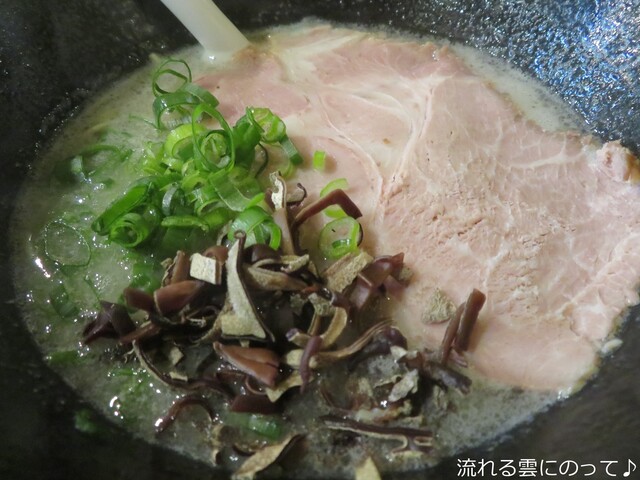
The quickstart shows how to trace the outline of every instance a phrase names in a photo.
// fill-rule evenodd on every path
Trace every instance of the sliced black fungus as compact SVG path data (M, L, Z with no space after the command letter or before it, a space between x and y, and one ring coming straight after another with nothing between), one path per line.
M220 394L229 399L233 396L229 389L217 377L205 375L197 378L180 378L172 377L169 373L161 371L151 360L143 348L137 342L133 342L132 345L140 363L149 373L167 385L185 390L193 391L198 390L208 390Z
M403 265L404 254L400 253L393 256L384 256L378 257L358 274L354 287L350 296L350 300L356 310L360 311L367 307L375 297L382 293L382 288L386 279L391 276L398 276Z
M123 290L123 295L126 305L131 308L148 312L154 311L155 305L153 295L143 290L135 288L128 287Z
M476 289L474 289L469 296L466 301L459 306L454 315L450 320L448 325L440 348L441 356L440 360L443 365L447 365L452 349L459 353L467 350L472 332L479 315L479 313L484 304L486 297L483 293Z
M381 425L365 423L350 419L331 415L320 417L328 428L348 431L363 435L379 438L398 441L402 444L397 448L390 452L395 454L410 451L421 452L427 454L433 450L433 435L431 431L424 429L420 429L401 426L389 425Z
M172 263L167 270L163 285L178 283L183 281L189 279L190 264L189 257L184 251L178 251Z
M155 308L158 313L165 316L179 311L188 305L198 294L204 286L204 282L193 280L185 280L180 282L170 284L155 290L154 295Z
M294 255L297 249L296 248L294 239L289 222L289 217L288 210L285 206L285 208L275 210L273 214L273 219L276 224L281 230L281 249L285 255Z
M255 244L245 249L244 254L244 261L254 265L256 262L268 259L280 260L281 256L277 251L267 245L263 244Z
M225 263L228 257L228 248L224 246L219 245L215 245L206 249L203 253L204 256L215 259L219 262L223 264Z
M407 347L407 339L397 328L390 326L383 330L373 339L371 343L366 346L349 360L349 369L352 370L361 362L371 357L390 354L392 345L406 349Z
M232 345L225 345L219 342L214 342L213 347L220 357L243 372L251 376L263 384L271 387L275 386L276 380L279 375L279 358L277 354L269 349L259 348L244 347Z
M480 311L485 303L486 297L483 293L474 288L464 305L464 308L461 317L460 323L453 347L459 352L462 352L468 349L472 331L477 321Z
M161 333L162 327L151 322L147 322L134 330L123 336L119 339L121 343L127 345L136 341L141 342L157 337Z
M419 352L412 358L403 357L401 361L405 363L407 367L417 369L421 375L439 386L445 390L452 388L457 390L464 394L468 394L472 382L467 376L443 364L438 361L429 359L426 354Z
M310 380L311 376L310 360L315 354L319 352L322 345L322 338L319 336L311 336L303 351L300 363L299 370L302 380L302 384L300 390L303 393Z
M136 327L134 323L131 319L124 305L104 301L100 301L101 309L98 313L95 319L90 322L83 330L83 343L88 344L99 338L119 338L133 331Z
M285 205L280 202L274 219L286 233L291 225L290 246L275 250L261 243L244 249L246 236L241 232L236 233L236 244L231 247L212 246L201 254L217 260L222 268L220 286L191 278L191 259L180 250L166 270L162 286L151 295L140 290L126 289L124 295L127 306L145 312L147 321L137 328L124 306L103 302L101 313L83 332L86 343L102 336L118 338L127 346L131 345L141 365L153 376L170 386L190 393L176 401L155 426L159 433L170 427L186 406L204 408L213 422L217 418L207 400L212 392L224 396L229 411L262 414L279 413L285 401L273 395L273 390L300 386L300 393L308 389L314 372L341 362L352 372L357 363L373 355L390 355L394 346L407 350L406 338L386 321L364 326L353 320L380 294L399 292L404 286L401 276L404 254L369 259L352 283L340 293L328 288L306 256L294 257L298 226L330 205L339 205L350 216L357 218L362 214L344 191L337 190L303 208L295 208L307 195L301 185L294 201L289 194ZM348 437L350 445L364 435L401 442L392 453L411 451L426 453L432 450L432 435L428 430L360 422L347 417L327 416L320 419L339 436ZM438 362L439 356L413 352L399 360L420 373L420 390L409 397L415 409L416 396L428 394L435 386L467 392L471 382L466 376ZM451 331L441 350L445 362L467 348L472 330L485 297L475 289L450 324ZM239 316L250 311L266 337L258 339L259 327L230 341L221 327L220 313L228 311L229 289L241 289L245 297L233 304L232 312ZM329 315L314 323L314 305L303 300L313 293L347 313L348 327L327 336ZM319 392L334 412L353 416L351 409L363 408L358 398L343 398L340 391L331 390L321 383ZM289 364L284 359L294 348L286 333L293 329L306 335ZM179 348L191 362L171 363L169 351ZM289 440L293 444L301 437L292 436L274 447L286 450ZM255 278L273 280L267 289ZM258 468L246 464L256 472L269 466L259 462ZM249 277L249 268L257 269L260 276ZM302 307L293 304L292 298L302 297ZM214 350L208 353L202 350L213 344ZM264 454L280 458L267 448ZM352 408L344 408L338 403L350 403ZM308 331L312 323L317 326L317 331ZM284 288L283 278L291 287ZM258 340L264 347L256 348ZM273 278L272 273L285 277ZM294 296L289 290L298 290Z
M352 308L352 304L346 296L340 293L334 291L318 283L311 285L300 292L300 294L306 297L314 293L328 301L334 306L343 308L349 312Z
M295 232L300 225L313 216L321 212L326 208L333 205L337 205L341 207L344 212L349 216L353 218L358 218L362 216L361 212L346 193L341 189L336 189L300 210L296 215L292 223L292 228Z
M295 207L299 205L307 198L308 194L307 190L305 188L301 183L297 183L296 188L292 191L288 192L287 199L287 207Z
M452 350L456 335L458 331L462 314L465 306L462 303L457 309L453 317L449 321L442 342L440 350L441 354L440 362L444 365L447 364Z
M156 429L156 433L160 434L173 424L176 419L185 408L191 406L197 406L205 410L212 422L216 421L216 415L206 398L200 395L186 395L173 403L166 415L156 421L155 425Z

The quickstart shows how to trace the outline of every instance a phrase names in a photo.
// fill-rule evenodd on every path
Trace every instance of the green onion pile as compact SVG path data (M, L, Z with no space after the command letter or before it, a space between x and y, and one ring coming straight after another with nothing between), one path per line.
M280 145L289 163L282 170L283 176L290 176L303 159L288 136L284 122L268 108L248 108L234 126L230 126L217 109L219 102L210 92L193 83L190 67L184 61L169 59L158 68L153 77L152 87L155 98L153 103L154 127L164 133L164 142L148 142L142 157L142 167L147 176L137 180L91 224L94 231L125 247L132 248L160 238L163 252L185 247L185 239L211 238L225 227L230 240L238 229L247 233L247 244L264 243L275 249L280 245L281 231L272 219L258 176L267 165L269 155L264 145ZM167 88L166 84L173 84L175 88Z

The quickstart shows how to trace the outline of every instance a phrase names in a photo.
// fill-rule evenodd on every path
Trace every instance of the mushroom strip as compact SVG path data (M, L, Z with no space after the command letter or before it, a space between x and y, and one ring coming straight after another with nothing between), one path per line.
M245 266L244 273L248 284L257 289L269 291L299 291L304 289L308 286L304 281L289 275L283 272L273 271L268 269L251 266Z
M240 370L250 375L269 387L274 387L276 379L279 373L279 356L270 350L262 348L256 348L225 345L218 342L214 342L213 346L216 352L225 360Z
M286 182L277 174L271 176L273 187L266 200L274 207L273 217L282 230L283 240L279 247L257 243L246 248L247 236L242 230L233 230L234 237L219 236L218 241L232 240L228 248L218 244L199 253L178 251L172 261L164 260L165 274L160 287L151 293L131 287L124 289L125 306L103 302L103 310L84 332L87 342L99 336L114 336L133 351L141 367L154 378L153 389L161 382L181 390L184 396L174 401L164 416L154 421L157 434L170 428L186 407L196 406L205 410L216 427L216 441L223 440L221 430L239 427L238 436L246 425L229 421L219 424L217 414L246 419L273 414L299 419L300 411L307 417L300 428L315 428L319 413L303 411L311 405L304 395L317 388L334 413L320 418L326 428L394 441L392 454L411 452L425 454L433 450L433 434L427 429L413 427L412 416L429 403L420 401L423 392L428 395L452 388L467 392L471 381L437 361L433 352L407 352L407 339L384 317L367 309L377 295L405 287L404 253L376 258L361 250L346 254L321 273L308 254L296 255L297 228L330 205L339 205L353 223L362 214L343 190L336 190L305 207L293 209L289 203ZM256 442L243 449L254 453L231 478L249 480L278 460L292 443L301 437L292 430L269 437L274 443L259 450ZM442 353L446 360L452 350L467 349L472 328L485 297L475 289L450 323ZM332 384L334 394L345 388L354 390L350 409L342 408L331 396L324 385L317 386L319 378ZM356 364L373 355L389 355L357 370ZM338 366L321 378L321 369ZM374 382L376 373L384 372L383 381ZM139 310L131 319L127 308ZM212 398L219 393L223 395L218 404ZM449 318L453 303L442 320Z
M319 336L311 336L309 339L303 350L300 361L299 372L302 380L301 389L303 393L309 381L311 375L310 362L311 358L318 352L322 346L322 338Z
M406 350L407 346L407 342L406 338L396 327L391 326L380 332L380 334L372 342L361 350L358 354L351 358L348 369L353 370L356 365L370 357L380 355L385 355L391 353L391 347L393 346L400 347Z
M182 251L178 251L172 263L167 270L163 282L163 286L170 284L178 283L189 278L189 257Z
M297 206L305 200L307 196L307 191L301 183L297 183L293 192L288 192L287 199L287 206L292 207Z
M318 351L315 355L311 356L309 364L312 369L321 368L327 366L351 356L363 349L367 345L379 334L390 326L389 321L383 321L371 327L363 333L350 345L342 349L330 351ZM304 350L300 349L288 351L284 358L285 363L295 368L299 368L301 366Z
M424 376L433 381L445 389L449 388L453 388L465 394L469 392L472 381L464 375L436 361L431 360L421 352L417 352L416 356L412 358L405 356L399 360L407 365L407 367L416 369Z
M154 337L160 334L163 328L158 324L157 324L150 321L143 324L139 327L134 330L123 336L119 338L120 343L125 344L129 344L135 341L139 341L146 340L150 338Z
M375 338L379 334L388 328L390 325L388 321L383 321L371 327L367 330L349 346L339 350L331 351L322 351L313 356L310 363L312 368L325 366L341 359L346 358L356 353L361 350Z
M197 395L188 395L179 399L174 402L165 416L157 420L155 424L157 434L161 433L173 424L179 414L188 406L198 406L205 410L212 422L215 420L216 416L211 407L204 397Z
M228 297L233 309L235 315L224 318L232 318L236 321L221 324L224 336L252 336L258 339L265 340L268 336L271 341L274 341L274 336L265 326L250 297L247 289L242 277L243 270L242 265L242 260L246 235L242 232L236 232L236 241L229 251L229 256L226 262L227 274L227 283Z
M455 314L447 327L441 346L441 363L446 366L452 349L459 353L468 349L470 337L474 326L478 318L479 312L484 304L486 296L475 288L465 302L458 307Z
M348 322L348 313L344 308L336 307L335 312L329 325L324 333L320 335L322 342L321 348L326 349L332 346L337 340L344 330ZM297 329L293 329L287 332L287 339L298 346L304 348L312 337L316 335L319 328L319 316L315 313L308 331L315 332L306 334Z
M400 441L402 445L391 451L392 455L408 451L414 451L423 453L427 453L431 452L433 445L433 434L428 430L424 430L407 427L397 426L385 426L369 424L349 419L342 418L331 415L321 417L327 427L331 429L351 431L358 434L385 439Z
M296 229L309 218L324 210L326 208L333 205L339 205L347 215L353 218L358 218L363 215L358 208L349 197L342 189L336 189L300 210L295 217L291 228Z
M123 295L126 305L132 308L149 312L154 311L155 305L153 296L145 291L140 289L130 287L126 287L123 292Z
M471 333L479 315L479 313L485 302L486 296L481 292L474 288L464 305L464 309L461 316L460 325L455 339L454 348L460 352L468 350Z
M269 176L275 188L270 196L274 207L273 219L280 229L282 234L281 243L282 252L286 255L295 255L294 243L289 224L287 204L287 187L283 178L276 171Z
M111 303L112 302L100 301L102 307L95 320L91 321L83 330L83 343L88 344L101 337L108 337L113 338L122 337L136 329L135 325L131 319L126 309L123 305Z
M447 364L460 323L460 320L463 312L464 306L461 304L456 311L454 315L450 320L448 324L442 341L441 348L441 356L440 360L443 365Z
M170 375L160 371L150 360L137 341L133 341L132 346L135 354L142 367L146 369L148 373L160 381L174 387L182 388L186 390L190 390L209 389L218 392L227 398L231 398L230 392L217 379L210 377L204 377L196 379L187 378L181 379L175 378Z
M398 275L403 264L404 254L400 253L393 256L386 256L378 257L358 274L355 286L350 297L352 303L357 310L362 310L372 299L376 295L380 293L380 288L389 276Z
M189 304L201 290L204 284L200 281L194 280L185 280L180 282L170 284L155 290L153 296L156 309L160 314L165 315L177 312Z

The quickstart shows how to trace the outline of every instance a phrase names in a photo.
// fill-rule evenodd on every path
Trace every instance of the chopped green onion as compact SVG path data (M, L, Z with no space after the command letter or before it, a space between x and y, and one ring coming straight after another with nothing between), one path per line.
M179 159L185 161L193 156L193 140L192 140L194 128L200 133L204 131L204 127L198 124L194 127L188 124L182 124L170 131L164 144L164 151L165 155L175 159ZM179 170L179 168L174 168L174 170Z
M89 181L95 174L108 166L112 166L115 162L119 163L125 161L132 153L132 149L122 148L107 144L96 144L86 148L78 154L59 163L54 170L54 175L58 180L66 183L81 182Z
M181 186L185 192L190 192L198 187L203 186L209 184L209 175L205 172L196 171L192 173L186 173L181 180Z
M74 366L79 364L83 358L77 350L65 350L61 351L54 352L46 356L46 359L49 364L55 366Z
M235 233L239 231L244 231L247 235L247 239L245 245L249 246L256 243L261 243L268 244L271 248L278 249L281 242L281 230L275 223L270 215L261 208L257 206L250 206L236 217L231 223L228 234L228 239L233 240Z
M195 137L197 149L194 159L199 170L210 171L214 172L224 168L230 165L231 159L229 143L226 136L226 132L219 130L214 130L209 132L201 134Z
M184 193L178 184L173 183L165 192L162 199L162 213L166 216L174 215L178 213L186 213L188 210Z
M252 206L241 212L232 222L228 234L228 239L233 241L236 231L244 231L248 236L257 226L266 221L271 220L271 216L261 208L257 206Z
M182 91L177 91L172 93L168 93L161 96L156 97L152 106L156 128L160 130L168 130L181 124L188 123L191 118L191 113L189 108L199 104L198 99L186 92Z
M233 128L233 133L236 146L237 144L236 154L240 161L253 161L255 149L259 144L261 138L260 131L249 119L245 114L238 120Z
M218 175L211 177L211 182L215 188L219 197L231 210L240 212L253 205L260 203L263 199L265 195L256 179L250 176L247 170L241 167L236 167L225 175Z
M273 221L268 221L263 223L261 227L263 232L267 233L268 240L268 244L273 250L279 250L282 238L282 232L279 226ZM262 241L259 243L267 243L266 241Z
M155 71L152 77L152 90L155 97L176 91L192 81L192 76L190 67L185 61L177 59L172 59L170 58L161 64ZM161 87L160 85L161 79L163 82L178 83L177 87L170 90L164 89L169 87ZM175 69L180 68L182 72Z
M227 167L229 169L233 168L235 161L235 141L233 131L222 115L212 105L201 103L194 109L191 120L194 131L194 158L199 169L209 171L213 171ZM205 113L218 122L223 129L202 134L198 134L196 125L199 120ZM218 134L213 140L209 138L212 133Z
M168 216L161 220L161 226L165 227L182 228L200 228L204 231L208 231L209 227L207 223L199 218L194 216L186 215L180 216Z
M126 160L131 155L132 151L131 149L124 149L113 145L105 144L96 144L84 149L80 154L83 161L83 170L86 176L91 176L99 169L108 163L113 161L122 162Z
M282 168L280 168L280 173L283 178L289 178L295 173L297 166L303 163L303 159L295 146L291 141L288 136L284 135L286 136L280 142L281 147L286 155L287 161L286 165Z
M141 159L143 170L146 173L154 175L161 175L166 169L162 162L164 157L163 143L159 142L147 142L142 154Z
M219 104L218 100L212 93L196 84L192 83L187 83L181 87L181 90L188 93L192 95L199 100L201 104L205 104L211 108L216 108Z
M177 250L187 250L188 238L191 232L187 232L185 228L173 228L165 227L164 231L159 239L158 243L153 250L161 257L170 257L175 255Z
M286 136L279 142L289 160L293 165L298 166L303 163L303 159L297 149L288 136L284 135Z
M96 418L92 411L88 409L84 408L75 413L74 418L74 425L77 430L83 433L92 435L100 433L100 428L96 422Z
M313 156L312 163L314 169L318 171L324 171L326 167L326 152L322 151L315 151Z
M131 187L124 195L115 201L92 223L91 228L97 233L101 235L105 235L109 233L114 222L127 213L146 202L150 195L152 184L149 182L138 182Z
M260 144L258 144L254 151L253 163L250 170L250 174L254 177L258 177L266 168L268 164L269 160L269 154L265 147Z
M44 254L51 260L63 266L77 267L87 265L91 258L91 250L88 243L80 232L76 229L59 220L57 220L47 224L44 230Z
M193 209L197 215L201 214L208 208L222 202L219 194L214 185L206 185L191 191L187 196L189 203L193 205Z
M335 190L341 189L344 190L348 189L348 181L344 178L339 178L331 181L320 191L320 197L324 197L329 193ZM346 214L341 207L337 206L332 206L325 208L323 212L328 216L334 218L341 218L346 216Z
M225 415L224 422L228 425L249 430L259 435L275 440L279 439L282 435L284 431L284 425L281 419L277 417L253 413L244 413L230 412Z
M109 239L125 247L134 247L142 243L149 238L155 229L160 224L159 213L152 207L142 213L130 212L118 218L112 225L108 235Z
M130 367L114 366L108 373L108 377L136 377L142 373L142 370L139 368Z
M231 213L228 209L224 208L217 208L204 214L201 218L208 226L209 231L216 231L221 228L230 221L232 217Z
M348 253L357 251L359 242L361 237L361 227L359 223L351 217L344 217L332 221L325 225L321 231L319 236L318 245L320 251L326 258L335 260L340 258Z
M164 134L163 141L147 143L141 155L142 170L151 176L135 183L123 196L112 203L90 226L96 232L128 248L144 244L153 237L158 240L153 250L156 254L170 247L184 248L186 244L195 245L238 218L238 224L230 230L235 231L257 209L263 212L260 222L247 230L248 242L268 243L274 248L279 248L282 233L269 214L256 206L264 204L265 192L257 179L270 158L264 144L280 144L287 159L285 175L293 173L303 159L287 135L285 123L268 108L247 108L245 113L232 128L217 109L219 102L211 92L193 83L190 68L184 61L169 59L158 68L152 79L154 126ZM83 170L79 160L74 168Z
M66 319L76 318L80 311L77 305L71 300L67 291L63 283L57 283L51 290L49 294L49 302L60 317Z
M283 121L268 108L246 108L246 116L249 120L256 128L260 132L260 136L264 142L271 144L281 142L286 136L286 127Z

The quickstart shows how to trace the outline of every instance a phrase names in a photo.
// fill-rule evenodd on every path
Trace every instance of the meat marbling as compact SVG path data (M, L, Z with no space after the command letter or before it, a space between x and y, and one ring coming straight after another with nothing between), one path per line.
M364 213L365 246L376 254L402 252L415 274L395 313L396 322L414 346L437 348L446 326L423 321L428 299L437 286L458 304L476 287L488 295L473 337L467 360L480 373L506 384L545 390L571 390L592 372L603 344L623 309L639 300L636 289L640 274L640 255L633 247L640 242L640 209L633 207L640 199L636 159L616 141L601 147L589 137L571 133L551 133L526 119L509 100L464 65L447 47L386 39L348 30L319 27L286 42L274 34L271 53L248 52L235 68L198 80L221 98L221 112L235 119L242 114L237 105L267 105L286 120L290 136L308 160L316 149L326 151L330 162L325 173L303 167L296 178L311 192L318 191L332 178L347 177L350 194Z

